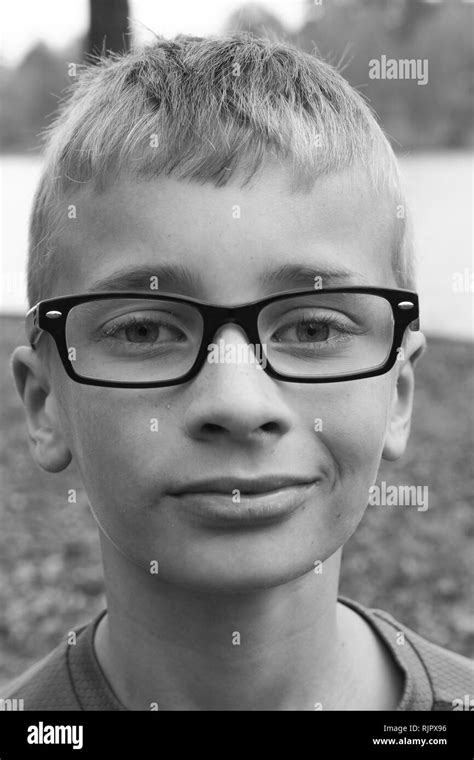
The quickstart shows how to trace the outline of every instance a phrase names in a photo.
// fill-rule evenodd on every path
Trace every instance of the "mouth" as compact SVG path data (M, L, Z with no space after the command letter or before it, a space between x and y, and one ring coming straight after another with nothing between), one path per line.
M256 479L226 478L189 483L169 494L177 501L179 506L200 521L215 527L256 527L286 520L313 495L321 482L320 478L290 478L281 475Z
M268 493L276 490L298 486L307 485L320 479L315 476L308 477L302 476L298 477L279 474L273 475L263 475L259 477L247 478L243 478L236 476L223 476L218 478L195 481L191 481L185 484L172 487L169 492L176 495L187 493L217 493L226 495L231 494L237 489L241 494L251 495Z

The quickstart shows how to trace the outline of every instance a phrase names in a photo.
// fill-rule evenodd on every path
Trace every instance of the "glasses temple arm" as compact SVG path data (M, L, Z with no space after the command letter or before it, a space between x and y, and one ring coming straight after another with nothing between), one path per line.
M25 329L26 335L31 347L35 349L40 337L44 330L38 326L38 306L36 305L29 310L26 315L25 322Z

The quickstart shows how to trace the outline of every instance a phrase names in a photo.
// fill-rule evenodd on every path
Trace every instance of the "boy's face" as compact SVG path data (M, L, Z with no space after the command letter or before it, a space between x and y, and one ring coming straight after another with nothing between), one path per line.
M42 444L41 463L47 469L60 469L62 452L69 450L76 460L94 513L104 533L126 557L149 572L151 561L158 561L160 578L196 588L238 591L280 584L313 569L315 562L326 560L347 541L362 517L382 456L399 457L406 443L411 407L412 371L410 362L398 363L391 372L376 378L324 384L299 384L274 380L254 364L206 363L193 381L170 388L132 389L103 388L77 384L66 376L55 350L47 414L55 433ZM222 188L165 178L142 183L124 179L100 197L82 190L76 197L77 218L66 223L60 239L63 261L54 295L86 292L98 280L129 266L172 264L189 269L195 290L180 293L218 304L236 305L289 289L293 284L268 291L258 285L262 270L291 263L313 268L315 274L330 267L347 269L354 275L330 284L397 287L391 268L395 209L387 200L372 195L359 175L339 175L318 180L310 194L290 194L284 169L268 167L257 181L243 190L232 184ZM200 512L192 498L170 493L200 479L282 477L316 482L295 510L274 521L222 520ZM213 339L238 344L247 340L239 328L229 323ZM417 334L410 334L410 346L419 347ZM322 430L314 432L316 418L322 420ZM151 421L158 419L158 431L153 431ZM230 487L225 498L232 505ZM171 283L166 292L177 292Z

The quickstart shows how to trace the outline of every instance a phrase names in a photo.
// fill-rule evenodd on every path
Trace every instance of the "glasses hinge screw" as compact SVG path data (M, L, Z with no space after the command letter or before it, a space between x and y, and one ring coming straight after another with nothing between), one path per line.
M52 319L56 319L62 316L62 313L59 311L49 311L46 313L46 317Z
M403 310L408 310L413 308L414 306L413 302L403 301L399 303L398 302L398 307Z

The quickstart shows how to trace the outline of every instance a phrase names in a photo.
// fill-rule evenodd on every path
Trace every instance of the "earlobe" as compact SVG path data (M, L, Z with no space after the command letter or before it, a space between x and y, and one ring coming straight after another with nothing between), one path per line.
M69 449L66 445L62 437L55 429L42 427L36 431L36 440L31 440L30 448L33 457L39 466L46 471L53 473L59 472L67 468L72 460L72 455Z
M20 346L15 349L10 360L10 366L16 387L25 409L29 446L32 457L41 468L49 472L58 472L63 470L71 463L72 455L62 435L57 407L46 373L39 357L30 347Z

